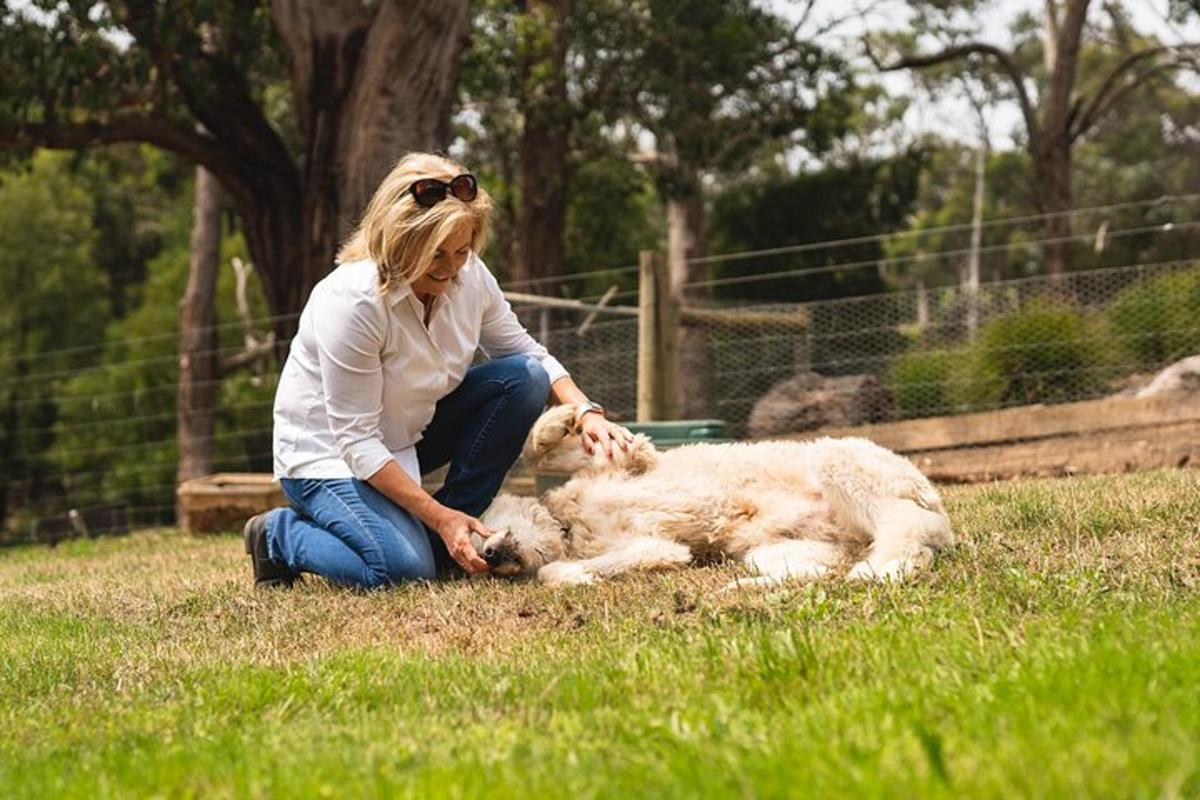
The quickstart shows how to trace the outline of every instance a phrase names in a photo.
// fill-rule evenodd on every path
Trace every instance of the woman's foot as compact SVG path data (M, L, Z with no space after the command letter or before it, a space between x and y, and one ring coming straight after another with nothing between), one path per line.
M270 512L264 512L251 517L244 526L243 535L246 551L251 557L256 588L290 588L300 575L285 564L270 557L267 542L267 517Z

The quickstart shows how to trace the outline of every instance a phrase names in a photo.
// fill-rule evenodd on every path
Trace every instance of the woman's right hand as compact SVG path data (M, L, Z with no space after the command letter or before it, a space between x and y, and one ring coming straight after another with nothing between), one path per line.
M470 574L477 574L489 571L488 565L478 553L471 541L471 532L478 533L485 541L491 534L490 530L477 519L460 511L445 508L436 521L434 528L444 542L451 557Z

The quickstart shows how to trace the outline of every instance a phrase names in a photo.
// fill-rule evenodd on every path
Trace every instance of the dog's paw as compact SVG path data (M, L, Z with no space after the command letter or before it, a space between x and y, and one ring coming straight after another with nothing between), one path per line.
M539 569L538 574L539 581L548 585L556 586L579 585L589 584L595 582L595 576L584 568L580 562L562 561L548 563Z

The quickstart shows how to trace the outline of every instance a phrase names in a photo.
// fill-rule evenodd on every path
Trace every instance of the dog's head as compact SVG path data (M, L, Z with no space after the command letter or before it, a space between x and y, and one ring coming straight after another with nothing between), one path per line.
M506 576L536 573L541 566L560 559L565 555L564 531L557 521L535 498L499 494L481 518L481 522L494 532L485 540L477 536L473 538L477 552L488 564L494 574Z

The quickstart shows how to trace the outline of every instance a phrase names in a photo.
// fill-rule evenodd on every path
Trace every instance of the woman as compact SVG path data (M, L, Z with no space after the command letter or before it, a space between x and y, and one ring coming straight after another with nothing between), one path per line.
M546 402L583 404L576 422L588 451L627 445L630 434L606 420L602 408L588 400L560 363L524 330L478 254L484 246L492 207L488 195L459 163L434 154L415 153L404 156L377 189L358 228L338 253L338 266L311 291L277 389L274 408L274 470L293 506L257 515L247 522L244 533L257 587L289 585L303 572L317 573L339 584L368 589L436 576L435 557L447 554L470 574L488 570L471 543L471 533L490 534L477 518L490 503ZM445 485L432 497L421 488L421 475L450 463ZM472 366L478 348L490 359Z

